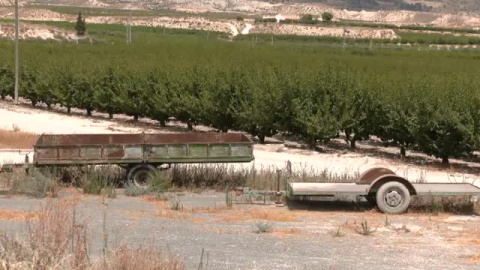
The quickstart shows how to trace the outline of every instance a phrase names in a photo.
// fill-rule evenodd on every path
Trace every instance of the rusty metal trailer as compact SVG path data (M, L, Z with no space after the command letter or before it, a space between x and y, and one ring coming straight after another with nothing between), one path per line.
M31 165L36 167L51 166L98 165L114 164L126 168L128 172L128 179L138 185L144 185L147 174L161 166L179 163L222 163L249 162L253 160L253 143L246 135L238 133L174 133L152 134L140 133L142 134L85 134L63 135L40 135L34 147L34 157ZM29 164L12 164L2 167L24 166Z

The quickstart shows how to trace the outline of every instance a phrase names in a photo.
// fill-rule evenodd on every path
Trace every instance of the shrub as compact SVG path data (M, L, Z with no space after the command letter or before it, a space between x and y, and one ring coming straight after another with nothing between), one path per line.
M332 13L328 12L323 12L321 16L323 21L326 22L331 22L334 16Z

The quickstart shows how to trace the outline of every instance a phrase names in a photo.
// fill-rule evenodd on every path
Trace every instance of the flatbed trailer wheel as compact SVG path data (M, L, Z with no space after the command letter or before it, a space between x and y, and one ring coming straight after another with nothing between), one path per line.
M406 211L409 206L411 200L411 196L409 191L407 187L403 184L399 182L394 181L390 182L387 182L381 186L378 190L376 194L376 200L378 208L384 213L391 214L400 214Z
M154 166L149 164L137 164L139 165L135 165L129 169L127 178L130 184L132 184L139 187L146 187L148 184L148 178L150 174L157 170L158 169Z

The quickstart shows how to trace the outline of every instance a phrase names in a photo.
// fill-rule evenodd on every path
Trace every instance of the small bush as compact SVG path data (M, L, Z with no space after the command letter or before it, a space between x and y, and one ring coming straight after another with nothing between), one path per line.
M148 186L148 190L152 193L162 193L166 192L171 185L171 180L167 174L163 172L156 171L156 172L149 174L149 176L147 180Z
M125 188L125 195L128 196L134 197L143 196L149 194L149 190L147 188L139 187L133 184L127 184L127 185Z
M258 233L270 233L272 231L273 227L273 225L271 223L267 222L259 222L255 224L255 228L256 228L255 232Z
M112 190L118 182L119 177L118 175L118 171L112 167L106 166L91 166L86 168L84 173L82 177L81 186L85 194L91 194L98 195L102 194L102 191L107 189Z
M332 13L328 12L324 12L323 14L322 12L322 20L325 22L331 22L333 18L334 17Z
M15 193L23 194L37 198L42 198L46 197L50 194L53 198L56 196L57 185L57 181L53 173L51 173L46 170L42 171L38 169L30 169L28 174L23 171L17 171L12 174L11 184L12 183L11 191Z

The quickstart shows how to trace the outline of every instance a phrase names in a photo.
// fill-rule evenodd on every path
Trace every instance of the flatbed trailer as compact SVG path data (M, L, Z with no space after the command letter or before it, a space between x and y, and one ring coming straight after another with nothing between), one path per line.
M2 171L10 170L16 167L24 167L28 166L39 167L94 165L119 165L127 170L128 180L138 185L144 185L149 173L164 165L168 166L179 163L225 163L250 162L254 159L253 152L253 143L246 135L239 133L172 133L152 134L142 133L140 134L85 134L63 135L41 135L34 146L34 152L33 161L22 164L6 164L2 167Z
M262 191L239 187L234 189L236 196L246 195L251 197L264 196L284 196L291 201L305 201L318 200L322 198L341 196L359 196L364 197L372 206L378 206L379 210L385 213L392 214L399 214L404 212L408 209L412 196L471 196L473 200L477 200L480 195L480 188L470 183L412 183L388 169L384 168L372 168L363 173L356 182L350 183L315 183L295 182L291 179L288 179L285 190L281 190L279 176L276 190L272 191Z

